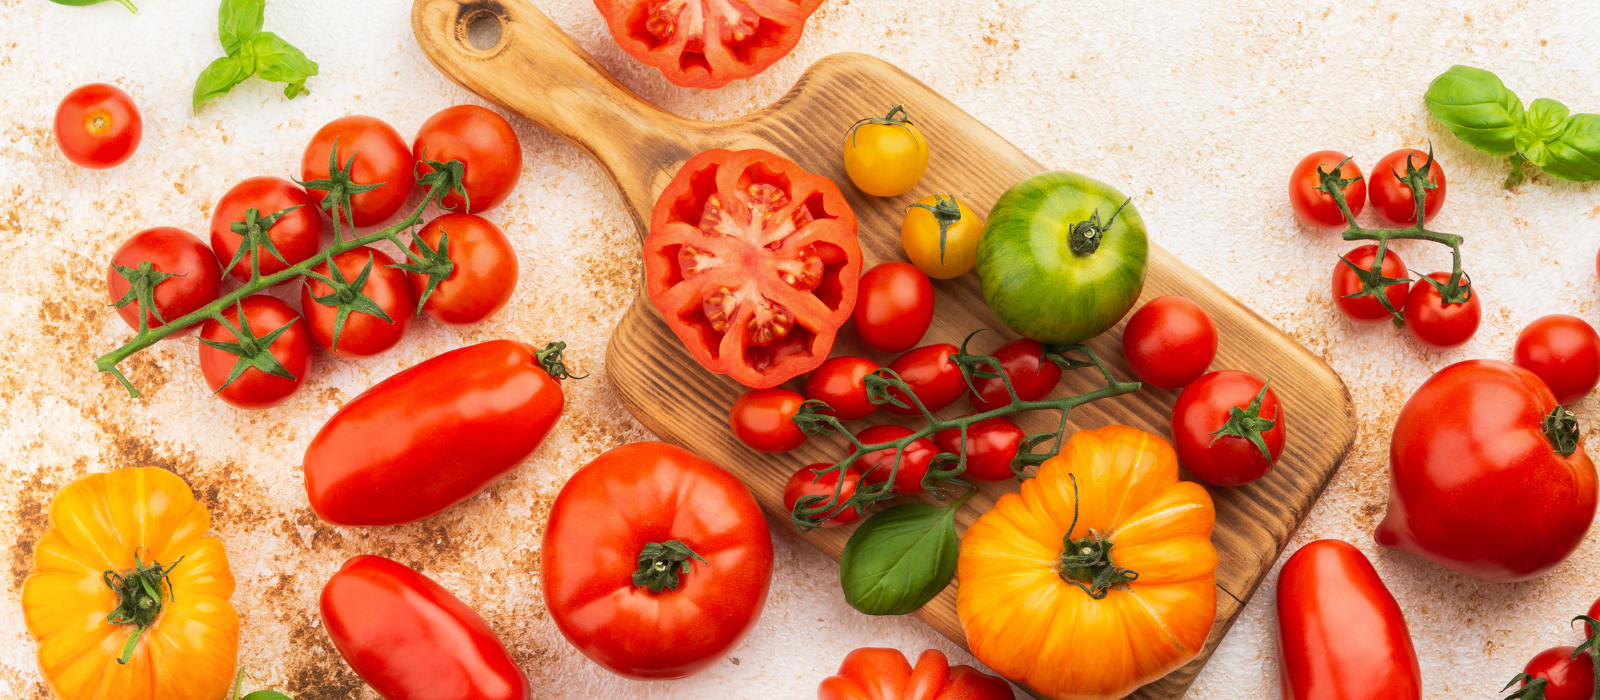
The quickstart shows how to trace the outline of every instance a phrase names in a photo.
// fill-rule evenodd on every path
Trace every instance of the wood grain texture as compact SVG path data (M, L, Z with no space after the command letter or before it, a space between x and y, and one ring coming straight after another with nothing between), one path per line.
M1047 169L919 81L880 59L854 54L832 55L811 67L789 93L769 108L735 121L708 123L683 119L657 109L614 80L582 49L525 0L416 0L412 27L426 55L450 79L580 147L598 161L617 185L643 239L655 198L690 155L712 148L772 150L838 183L858 216L864 267L902 258L898 231L905 205L932 192L955 193L982 217L1012 183ZM1276 470L1254 484L1232 489L1210 488L1217 507L1218 619L1197 660L1130 696L1150 700L1181 698L1353 444L1356 424L1348 394L1338 376L1315 356L1158 246L1152 246L1149 271L1141 301L1168 293L1187 296L1209 311L1222 339L1214 367L1244 369L1273 379L1291 435ZM777 523L788 522L780 494L788 476L808 463L837 461L847 443L840 438L814 438L792 453L765 456L742 447L725 427L728 408L745 388L696 364L641 292L613 335L606 361L607 372L624 405L656 435L699 453L740 476ZM887 200L863 195L850 186L838 154L843 135L856 118L880 114L903 102L931 143L928 173L912 194ZM938 314L923 343L957 342L974 328L1003 329L976 349L987 351L1013 337L985 305L975 275L935 283ZM1170 438L1169 414L1176 392L1148 389L1079 408L1069 416L1069 431L1121 422ZM915 614L943 634L964 645L953 585ZM1121 356L1121 325L1088 343L1121 378L1133 378ZM487 12L503 22L497 45L479 50L466 41L466 25ZM957 514L962 530L1017 483L990 483ZM837 560L851 528L805 533L804 538ZM889 357L866 348L849 328L841 330L834 352L858 354L886 363ZM1097 376L1081 371L1068 373L1053 396L1081 393L1098 387ZM1028 415L1017 420L1029 433L1054 428L1052 416ZM876 414L860 426L888 419ZM949 414L967 409L960 401Z

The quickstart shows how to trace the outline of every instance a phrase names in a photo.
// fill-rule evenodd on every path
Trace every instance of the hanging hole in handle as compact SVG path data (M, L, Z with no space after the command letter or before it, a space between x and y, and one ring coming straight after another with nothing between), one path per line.
M499 47L503 37L503 19L500 12L502 9L498 2L482 2L464 9L459 26L459 30L466 45L479 52L489 52Z

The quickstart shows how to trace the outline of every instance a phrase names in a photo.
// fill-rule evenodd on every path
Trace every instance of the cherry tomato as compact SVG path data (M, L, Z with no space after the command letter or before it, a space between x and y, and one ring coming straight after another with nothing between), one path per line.
M1373 206L1379 219L1390 226L1412 226L1415 222L1415 205L1413 193L1409 186L1397 177L1407 173L1407 162L1420 171L1428 161L1428 153L1414 149L1404 148L1388 154L1377 162L1370 177L1369 194ZM1431 221L1442 207L1445 200L1447 188L1445 175L1442 167L1436 159L1432 164L1427 178L1438 186L1426 191L1424 209L1424 223Z
M301 308L309 325L312 339L318 346L341 357L355 358L372 356L391 348L403 338L415 314L416 302L405 272L391 267L395 261L377 248L362 246L338 253L334 259L343 281L351 285L339 291L314 277L307 276L301 290ZM331 276L328 264L324 262L312 268L312 272L339 282L340 278ZM365 282L359 290L353 285L370 265ZM389 321L362 309L363 307L381 309ZM339 328L341 311L345 308L343 323Z
M1340 165L1347 157L1343 154L1329 149L1308 154L1294 167L1289 184L1289 199L1295 215L1303 224L1318 228L1336 228L1345 226L1347 222L1332 196L1318 189L1322 184L1319 170L1331 173L1335 167L1339 167L1341 179L1355 180L1341 188L1352 216L1359 216L1366 203L1367 185L1361 169L1353 161Z
M443 110L430 117L418 131L411 151L417 162L425 159L445 163L455 159L464 162L463 184L468 201L464 210L461 194L452 192L439 201L440 207L463 213L477 213L496 207L507 199L517 184L522 166L522 149L514 131L505 119L493 111L474 105L457 105ZM433 171L432 167L423 162L418 166L419 176Z
M872 268L860 278L859 289L853 315L856 328L863 340L874 349L891 353L901 352L916 346L931 325L934 308L934 291L926 275L909 263L887 261Z
M844 484L838 493L838 501L834 498L841 471L822 472L832 465L825 463L816 463L798 470L786 483L783 496L785 506L792 514L799 499L806 496L820 495L826 497L821 501L809 507L830 506L853 497L861 477L857 472L847 469L842 471ZM824 529L842 526L858 521L861 517L855 506L839 512L816 526Z
M156 283L153 289L154 309L146 309L146 321L149 327L155 328L193 312L214 301L220 294L221 270L212 252L198 238L186 231L170 227L158 227L142 231L129 238L114 254L107 269L107 283L110 300L114 305L127 296L132 286L128 275L138 276L140 264L150 261L152 272L172 275ZM117 307L117 313L130 328L138 330L140 302L135 298L128 304ZM176 337L192 333L197 326L191 326L167 336ZM126 269L119 273L118 266Z
M312 367L312 345L309 332L299 314L281 300L264 294L247 296L238 304L228 307L222 314L227 323L249 338L242 339L235 331L213 319L205 321L200 331L199 364L207 384L216 395L230 405L244 409L264 409L283 403L302 386ZM229 345L227 350L216 347L212 343ZM242 323L239 314L241 305L244 315Z
M897 493L910 494L920 493L925 490L922 484L933 458L940 451L929 438L921 438L912 442L903 450L898 471L894 473L894 483L892 490ZM869 452L856 460L850 465L851 470L863 475L861 480L874 485L887 481L895 467L896 451L890 448ZM886 424L869 427L856 434L857 439L864 445L880 444L897 440L913 433L911 429L898 425ZM857 451L853 444L850 449L851 455Z
M220 262L225 265L232 261L243 243L243 235L232 230L235 224L247 225L247 210L256 209L258 220L264 220L282 210L297 207L266 227L266 234L283 260L269 252L246 251L228 271L237 281L248 282L251 276L253 255L260 255L260 275L267 276L280 272L313 256L320 250L323 223L317 203L305 191L288 180L265 176L248 178L226 192L216 206L210 225L210 240L212 248Z
M787 452L798 447L806 441L807 436L792 420L799 411L805 398L795 391L779 388L749 390L735 401L730 410L729 421L733 434L748 447L761 452L774 453Z
M862 192L879 197L894 197L910 191L920 180L926 170L929 158L929 148L926 139L901 106L895 106L884 119L863 120L847 132L843 148L843 158L848 177Z
M818 700L1011 700L1015 697L1010 684L1000 678L964 665L950 666L943 652L930 649L921 653L914 669L899 650L883 648L859 648L849 653L841 664L838 674L824 679L817 691Z
M950 405L967 393L968 387L958 365L949 358L960 351L952 344L934 344L913 349L892 361L889 366L909 387L913 395L931 412L936 412ZM895 388L889 390L891 396L907 404L906 409L892 404L885 404L886 410L899 415L920 415L921 411L916 407L916 403Z
M1200 480L1218 486L1237 486L1259 479L1271 469L1282 452L1285 440L1285 417L1275 392L1253 374L1235 370L1223 370L1204 375L1184 388L1174 404L1172 418L1173 443L1181 464ZM1259 435L1267 453L1250 439L1249 435ZM1259 407L1253 413L1249 407L1261 396ZM1231 416L1232 408L1242 409L1238 419Z
M1378 323L1390 320L1394 317L1381 303L1375 293L1358 296L1348 296L1362 292L1363 282L1345 261L1364 270L1370 269L1376 257L1377 245L1364 245L1353 250L1335 263L1332 275L1332 292L1335 305L1347 318L1359 323ZM1381 269L1382 276L1395 279L1405 279L1409 277L1404 262L1393 249L1386 251ZM1406 303L1411 284L1403 282L1386 286L1382 292L1396 311L1402 310Z
M1553 314L1538 318L1520 332L1515 343L1514 363L1532 372L1543 380L1555 396L1557 402L1564 405L1578 402L1600 382L1600 337L1587 322L1572 315Z
M831 407L822 414L833 415L843 423L864 418L877 410L878 406L870 401L864 382L865 376L879 369L878 364L868 359L852 356L836 356L827 360L809 375L805 383L803 393L805 398L824 401Z
M1337 698L1341 700L1420 700L1422 687L1420 668L1411 635L1400 607L1364 554L1352 545L1338 540L1318 540L1303 546L1288 559L1280 574L1276 595L1276 643L1280 683L1285 700L1307 700L1315 698Z
M1182 296L1169 295L1155 298L1148 302L1128 320L1123 337L1123 350L1131 369L1142 382L1164 389L1176 389L1193 381L1205 373L1215 357L1218 344L1216 329L1208 314L1196 303Z
M1034 401L1044 399L1059 383L1062 373L1061 368L1053 362L1043 357L1043 345L1037 341L1025 338L1019 338L1000 347L991 356L1000 362L1000 370L1009 378L1013 388L1022 400ZM973 384L976 391L968 398L976 412L987 412L1010 404L1011 399L1003 380L996 378L975 378Z
M1574 659L1575 646L1559 646L1542 651L1529 660L1522 671L1526 676L1519 685L1524 688L1542 679L1542 695L1530 695L1524 697L1546 700L1594 700L1596 687L1593 662L1587 652Z
M383 183L379 188L352 195L350 205L352 211L340 217L347 223L353 218L354 226L363 227L380 224L396 214L410 196L416 184L414 173L415 159L401 135L389 124L374 117L354 115L335 119L318 130L304 152L301 164L302 180L308 182L329 177L331 154L336 140L338 145L337 164L341 169L354 157L350 170L351 181L356 184ZM320 203L327 194L325 190L310 189L307 194Z
M58 146L65 157L78 166L93 169L106 169L122 164L134 154L142 138L142 119L131 98L119 88L105 83L93 83L76 88L68 93L58 106L54 121L54 134Z
M501 230L488 220L470 214L448 213L431 220L417 235L436 251L442 238L448 233L447 254L454 268L449 276L435 287L424 303L423 311L435 320L452 325L470 324L483 320L503 307L512 297L519 275L519 266L515 251ZM408 273L414 295L420 299L427 291L429 275ZM410 247L413 252L420 251L414 240Z
M998 481L1014 478L1012 462L1018 453L1026 433L1010 419L1002 416L989 419L968 426L966 445L966 469L962 476L984 481ZM959 428L949 428L935 433L933 439L940 452L961 455L961 432Z
M1442 350L1454 348L1466 343L1475 333L1479 326L1481 317L1481 305L1475 288L1465 290L1466 302L1445 304L1438 288L1425 281L1419 280L1412 284L1403 310L1407 329L1418 342L1427 347ZM1448 284L1451 274L1446 272L1433 272L1426 276L1442 284Z
M983 221L965 205L951 196L928 196L907 209L901 228L903 247L912 263L932 279L953 279L971 270L975 264L977 247L983 231Z

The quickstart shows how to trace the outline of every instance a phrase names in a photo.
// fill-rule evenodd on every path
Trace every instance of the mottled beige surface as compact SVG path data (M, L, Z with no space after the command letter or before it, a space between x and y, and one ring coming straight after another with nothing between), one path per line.
M777 574L767 611L752 637L725 662L693 680L669 683L624 682L594 667L564 643L544 612L536 586L540 524L563 479L604 448L650 436L622 411L604 381L603 348L638 273L635 232L601 171L577 151L520 122L526 165L517 194L492 214L518 247L523 275L511 307L482 325L450 330L424 320L396 351L360 363L319 355L306 390L278 409L247 414L210 399L196 367L194 339L166 342L128 365L147 397L133 402L89 363L129 334L105 304L104 265L119 242L137 229L168 224L203 233L215 201L233 183L253 174L295 175L302 147L318 125L349 112L380 116L408 135L434 110L475 99L437 75L413 44L406 1L270 0L265 24L322 63L309 97L286 102L273 86L252 81L193 117L188 108L193 77L219 52L213 0L145 0L137 17L112 4L78 10L33 0L0 3L0 440L0 529L11 541L10 574L0 581L0 698L44 698L16 597L51 494L80 474L122 466L165 465L186 477L209 507L232 558L244 620L243 661L254 680L308 699L375 698L343 665L315 622L316 591L346 556L376 551L421 568L485 614L535 681L538 698L806 698L852 647L954 648L915 620L864 618L843 604L832 563L779 528ZM775 100L814 59L839 50L879 54L929 83L1044 163L1088 173L1136 195L1155 239L1321 355L1347 380L1363 425L1354 451L1295 541L1342 536L1368 551L1400 601L1415 634L1430 698L1489 697L1538 649L1578 639L1563 623L1600 594L1600 554L1592 536L1573 559L1543 579L1511 586L1483 584L1372 545L1369 534L1385 508L1387 431L1403 399L1433 370L1469 357L1507 357L1517 329L1538 315L1561 311L1600 321L1593 306L1599 189L1538 178L1510 193L1499 189L1503 163L1468 150L1428 118L1420 97L1429 79L1456 61L1495 69L1523 98L1558 97L1578 111L1600 111L1600 9L1592 2L1144 2L827 0L794 53L760 77L713 92L677 89L619 52L589 2L544 0L538 4L632 88L679 114L708 119L738 116ZM343 402L382 377L444 350L495 337L568 340L576 367L597 376L569 384L569 412L544 446L520 471L467 504L419 525L363 532L326 527L306 508L298 462L315 429ZM1485 327L1462 350L1427 352L1390 328L1353 328L1333 311L1326 279L1345 243L1295 224L1283 193L1286 174L1300 155L1323 147L1345 150L1367 166L1391 149L1433 142L1450 178L1449 200L1436 227L1468 236L1464 255L1484 299ZM110 80L134 95L146 119L145 141L135 158L109 173L78 170L59 156L48 129L55 104L74 85ZM1193 689L1194 698L1275 697L1270 578ZM1396 247L1415 268L1446 266L1446 249L1404 242ZM1593 396L1577 407L1586 427L1600 415Z

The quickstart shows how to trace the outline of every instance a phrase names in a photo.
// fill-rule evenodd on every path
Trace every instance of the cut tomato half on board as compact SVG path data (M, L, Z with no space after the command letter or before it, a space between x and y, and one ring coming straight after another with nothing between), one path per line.
M596 0L596 6L606 21L612 37L623 50L644 64L657 68L671 82L682 87L719 88L734 80L755 76L789 53L798 43L807 20L823 0Z
M855 215L832 180L806 172L791 161L763 150L730 151L717 149L695 155L677 173L655 204L650 231L643 247L647 295L696 360L711 371L727 375L752 388L769 388L812 370L828 358L837 329L852 316L862 262Z

